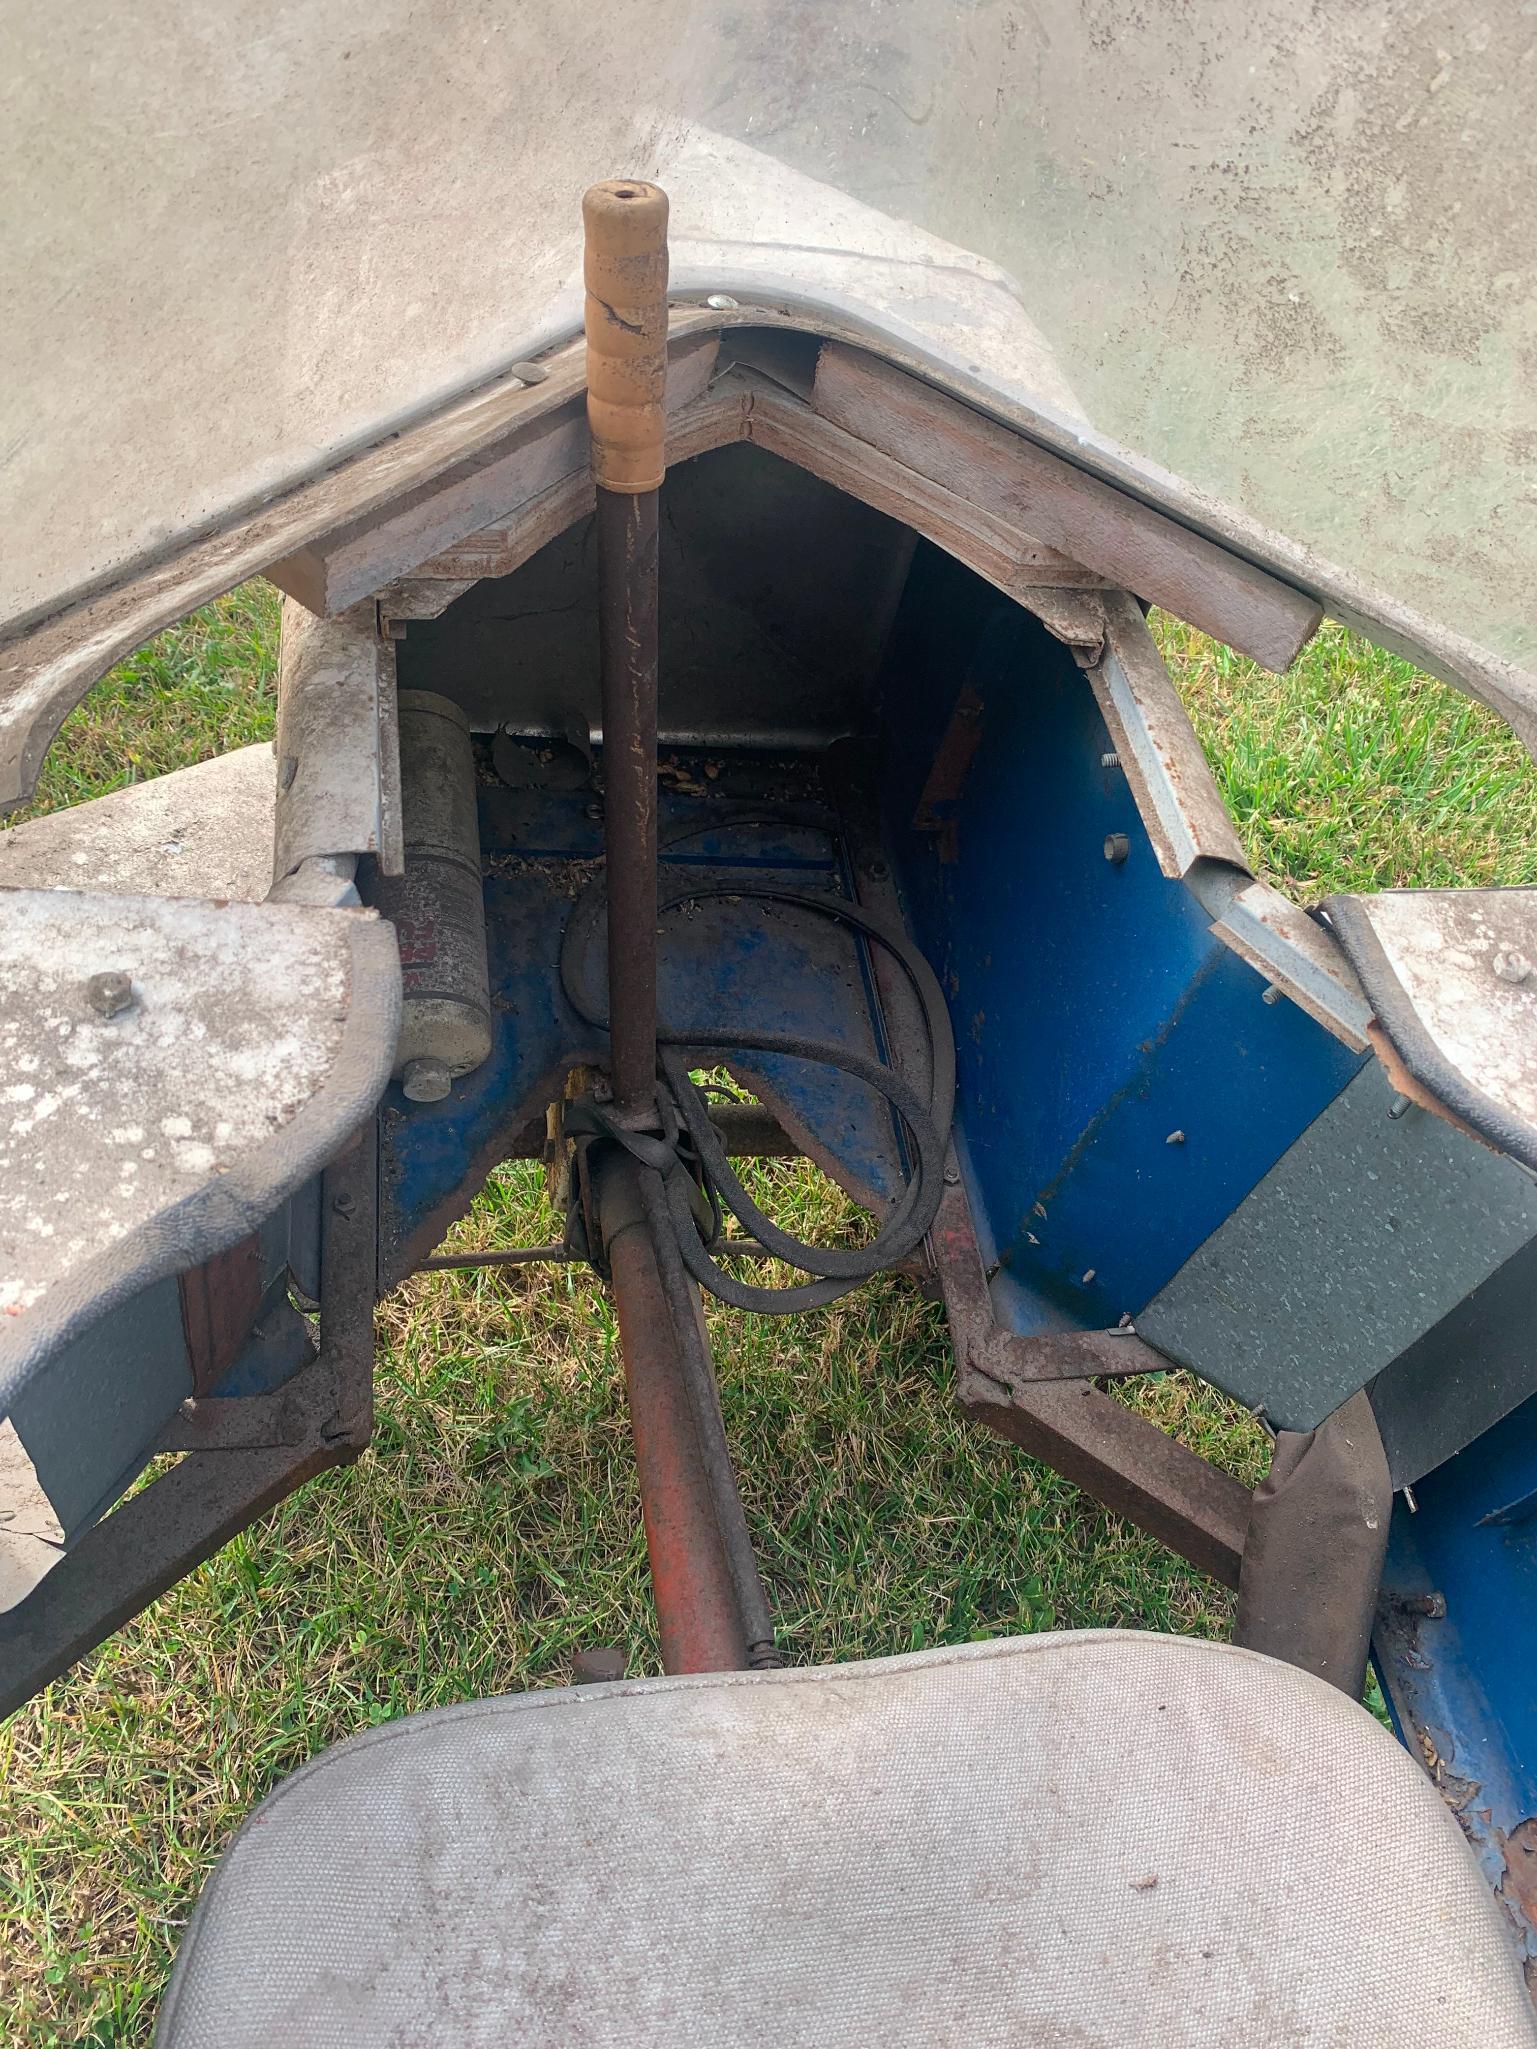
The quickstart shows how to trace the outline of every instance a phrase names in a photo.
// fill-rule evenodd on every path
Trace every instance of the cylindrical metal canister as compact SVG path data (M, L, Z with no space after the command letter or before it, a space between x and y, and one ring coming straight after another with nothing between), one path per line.
M447 698L426 691L401 691L398 701L404 856L404 876L378 879L374 900L397 929L403 980L402 1024L394 1071L408 1098L430 1102L446 1095L453 1079L476 1068L488 1055L492 1042L485 920L476 805L476 783L469 725L462 711Z

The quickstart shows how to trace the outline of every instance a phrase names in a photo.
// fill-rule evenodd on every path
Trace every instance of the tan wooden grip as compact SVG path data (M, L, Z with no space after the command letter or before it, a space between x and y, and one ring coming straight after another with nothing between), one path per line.
M593 185L583 198L588 400L592 474L599 487L635 495L658 488L665 470L665 392L667 359L668 201L662 189L643 181L622 179Z

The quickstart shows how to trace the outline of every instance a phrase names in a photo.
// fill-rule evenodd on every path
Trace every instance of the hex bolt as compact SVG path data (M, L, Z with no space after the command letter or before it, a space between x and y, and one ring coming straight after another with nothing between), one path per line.
M1103 843L1104 857L1106 861L1117 865L1125 862L1129 855L1130 847L1129 836L1123 833L1114 833L1106 836Z
M91 1008L104 1018L116 1016L130 1006L134 999L131 978L125 971L102 971L91 976L86 983L86 995Z
M344 1219L350 1218L354 1214L356 1207L355 1197L348 1193L341 1193L334 1198L332 1206L333 1212L338 1216Z
M1520 985L1528 979L1532 971L1531 962L1518 949L1503 950L1495 955L1493 963L1495 973L1502 980L1513 985Z
M445 1099L450 1091L452 1077L448 1065L442 1060L430 1055L424 1055L410 1061L405 1068L401 1084L406 1099L416 1102L435 1102Z
M943 1172L944 1185L952 1187L959 1185L961 1177L959 1168L953 1164L947 1164Z

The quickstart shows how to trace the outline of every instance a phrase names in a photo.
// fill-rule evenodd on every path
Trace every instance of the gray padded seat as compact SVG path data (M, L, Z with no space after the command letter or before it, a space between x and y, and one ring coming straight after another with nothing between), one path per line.
M1074 2045L1074 2049L1233 2049L1233 2045L1501 2049L1537 2038L1505 1918L1426 1775L1365 1711L1316 1680L1254 1653L1182 1638L1097 1631L981 1644L860 1664L546 1691L453 1707L374 1729L320 1756L278 1788L239 1833L210 1880L184 1942L160 2024L159 2049L396 2049L396 2045L752 2045Z

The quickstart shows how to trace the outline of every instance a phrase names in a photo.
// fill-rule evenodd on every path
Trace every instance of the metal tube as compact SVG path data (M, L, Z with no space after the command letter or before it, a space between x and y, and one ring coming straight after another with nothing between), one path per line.
M722 1539L677 1335L641 1197L638 1164L616 1149L598 1163L595 1189L616 1305L664 1668L671 1674L746 1669L748 1654L735 1581Z
M656 1072L658 490L665 468L665 397L667 346L667 199L660 189L641 180L615 180L589 188L583 200L589 434L596 495L607 906L610 1062L615 1114L626 1126L645 1126L654 1116Z
M657 864L657 583L658 493L626 494L599 489L596 495L607 914L610 1074L616 1118L628 1125L648 1124L654 1112L656 1072Z

